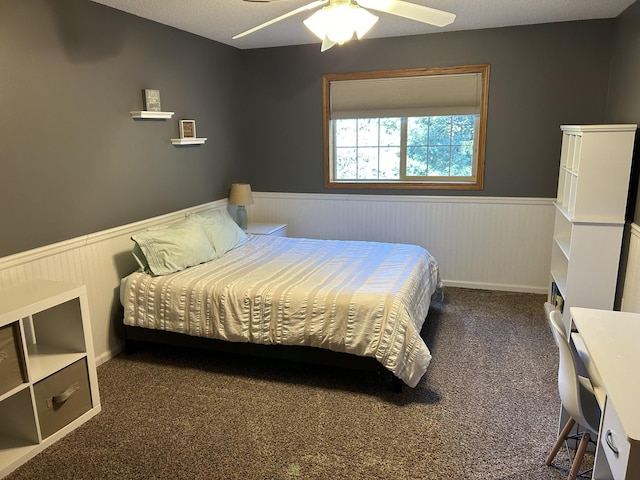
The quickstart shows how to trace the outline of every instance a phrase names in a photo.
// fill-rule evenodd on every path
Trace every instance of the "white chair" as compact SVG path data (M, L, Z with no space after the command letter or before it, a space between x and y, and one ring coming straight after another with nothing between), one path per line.
M570 417L565 425L545 463L547 465L551 465L558 451L568 438L579 438L580 442L572 462L568 480L576 479L585 452L592 434L597 437L601 413L589 379L579 375L574 355L564 325L561 312L554 310L549 313L548 318L555 341L559 349L558 385L560 399L565 410ZM586 430L574 435L569 435L576 422Z

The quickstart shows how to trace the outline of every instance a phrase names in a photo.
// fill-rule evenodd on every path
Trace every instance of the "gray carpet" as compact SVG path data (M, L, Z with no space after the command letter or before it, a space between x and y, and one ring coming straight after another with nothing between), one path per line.
M556 468L544 466L545 457L555 440L559 407L557 388L557 351L543 314L544 295L536 295L447 288L444 301L434 300L422 333L434 356L427 373L415 389L405 388L401 394L391 393L387 375L161 346L147 345L134 355L120 355L98 368L103 412L8 476L8 479L376 479L558 479L566 477L568 464L565 452L559 452Z

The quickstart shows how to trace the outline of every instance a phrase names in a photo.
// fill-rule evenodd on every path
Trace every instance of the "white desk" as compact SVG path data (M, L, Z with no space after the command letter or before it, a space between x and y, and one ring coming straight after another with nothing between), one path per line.
M604 395L597 395L602 411L593 475L594 479L604 479L623 480L640 479L640 314L571 307L572 325L578 332L571 335L575 343L582 342L591 360L585 365L590 376L602 391Z

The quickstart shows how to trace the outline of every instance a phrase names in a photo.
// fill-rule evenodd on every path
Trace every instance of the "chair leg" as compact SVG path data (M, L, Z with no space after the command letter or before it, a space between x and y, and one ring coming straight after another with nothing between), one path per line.
M572 467L567 480L574 480L578 474L582 461L585 452L590 438L590 432L584 432L573 461Z
M545 465L550 466L558 452L562 446L565 439L568 435L575 424L575 421L571 416L566 423L562 431L558 437L556 442L551 452L548 456L545 462Z

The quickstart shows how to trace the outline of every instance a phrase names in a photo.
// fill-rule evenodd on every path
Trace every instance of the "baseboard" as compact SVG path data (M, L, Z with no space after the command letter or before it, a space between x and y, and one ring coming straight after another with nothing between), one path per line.
M124 342L111 349L97 356L95 359L96 367L110 360L118 355L123 352L125 347Z
M548 286L509 285L489 283L452 281L446 280L444 281L445 287L453 287L485 290L502 291L524 293L547 294Z

